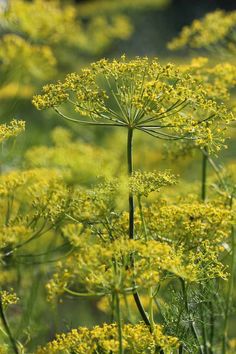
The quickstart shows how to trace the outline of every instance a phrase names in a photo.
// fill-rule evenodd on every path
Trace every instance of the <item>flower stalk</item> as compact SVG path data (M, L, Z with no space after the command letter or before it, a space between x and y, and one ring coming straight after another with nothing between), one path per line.
M208 159L207 148L205 147L203 148L202 161L202 176L201 193L201 198L204 203L206 199L206 195L207 177L207 167Z
M128 129L127 140L127 158L128 170L128 174L129 178L132 175L133 171L133 128L129 127ZM130 190L129 193L129 239L134 239L134 198L133 194ZM134 291L133 294L134 299L141 316L146 325L151 329L151 324L141 302L139 295L137 291ZM135 266L133 256L132 259L132 264L133 268ZM134 286L135 288L135 283Z
M206 197L207 177L207 168L208 160L207 147L204 147L203 149L202 160L202 175L201 192L201 196L202 202L205 202L206 201ZM200 316L201 320L202 334L204 350L205 353L208 354L208 347L207 334L205 322L204 310L204 306L202 302L200 304ZM203 289L203 287L201 283L200 284L200 293L202 293Z
M3 305L1 295L0 298L0 317L5 331L9 339L9 341L11 344L12 349L15 354L19 354L19 351L16 342L15 338L14 338L9 326L5 313Z
M121 315L120 302L119 295L117 292L115 296L116 310L117 320L118 330L119 348L119 354L124 354L123 342L122 327L122 320Z

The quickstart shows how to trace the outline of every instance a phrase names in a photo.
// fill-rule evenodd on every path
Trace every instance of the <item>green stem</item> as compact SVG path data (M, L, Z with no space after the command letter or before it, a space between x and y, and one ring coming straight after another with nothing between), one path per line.
M203 148L202 161L202 174L201 193L201 198L204 203L206 200L206 196L207 176L207 170L208 156L208 152L206 147ZM201 301L200 306L200 315L201 319L202 335L203 341L204 351L206 354L208 353L207 334L205 323L204 308L204 307ZM203 292L203 288L201 284L200 285L200 290L201 294Z
M147 230L145 221L143 213L142 203L141 202L141 197L142 196L138 195L138 199L137 197L139 210L142 225L143 233L144 233L145 241L147 241Z
M133 138L133 128L129 127L128 129L127 142L127 155L128 171L128 175L131 176L133 172L133 156L132 152ZM134 238L134 197L132 193L133 192L129 192L129 239L133 240ZM137 291L134 291L133 296L137 307L143 320L147 326L151 329L151 324L144 309ZM132 256L132 265L134 268L134 260ZM135 283L134 286L135 288Z
M113 323L115 319L115 299L116 301L114 293L114 291L111 296L111 322Z
M151 287L148 289L149 295L149 319L151 327L151 330L153 333L155 324L154 319L154 315L153 308L154 300L153 287ZM146 242L148 238L147 234L147 230L145 220L144 218L142 205L141 200L141 196L139 195L137 199L138 199L138 204L141 220L145 240Z
M153 288L151 287L150 286L148 290L149 294L149 319L151 327L151 330L154 331L154 327L155 323L154 323L153 304L154 300L153 295ZM147 230L145 220L144 218L142 204L140 195L138 195L138 199L137 197L139 210L142 226L143 232L145 239L146 243L148 238L147 234Z
M127 143L127 157L128 169L128 173L129 177L132 175L133 171L133 156L132 152L133 148L133 129L129 128L128 130ZM134 239L134 197L131 191L129 193L129 237L130 239Z
M2 323L4 327L4 329L8 337L12 347L13 351L15 354L19 354L18 348L17 347L16 342L12 334L6 317L5 314L2 302L2 299L0 295L0 317L2 321Z
M149 318L151 326L152 333L154 330L155 323L154 320L154 313L153 308L154 300L153 293L153 289L151 286L149 289Z
M202 149L204 150L202 157L202 180L201 193L201 197L202 201L205 201L206 197L206 189L207 173L207 159L208 161L207 152L207 148Z
M11 213L13 201L14 200L14 196L12 195L8 195L7 202L7 207L6 214L5 225L7 226L9 223Z
M69 289L65 287L64 290L67 293L74 296L81 297L88 297L103 296L108 295L104 292L100 293L99 292L95 293L80 293Z
M119 354L123 354L124 353L123 346L122 329L122 323L120 307L120 302L119 295L117 292L115 296L116 308L117 322L118 330L119 348Z
M236 264L235 260L236 254L236 248L235 231L234 226L232 226L231 233L231 247L232 251L230 269L230 277L228 285L228 289L227 294L226 301L225 316L223 333L222 354L225 354L227 351L228 329L229 325L229 314L233 296L234 280L234 275L236 268ZM231 199L230 206L232 210L233 204L233 198L231 195Z

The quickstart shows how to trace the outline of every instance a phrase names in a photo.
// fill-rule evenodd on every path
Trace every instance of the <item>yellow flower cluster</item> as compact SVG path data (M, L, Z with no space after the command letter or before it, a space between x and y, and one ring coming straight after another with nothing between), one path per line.
M211 65L206 57L196 57L198 58L193 58L190 64L181 65L180 68L183 72L188 73L204 88L205 92L209 99L212 99L220 103L223 101L226 104L231 106L230 100L236 83L235 79L236 77L236 66L227 62L220 63L216 65ZM216 155L220 148L228 148L225 142L231 134L229 126L222 121L212 132L212 127L206 124L204 128L206 134L208 134L208 139L214 147L214 151ZM166 148L166 153L168 157L173 158L184 156L190 156L194 150L199 147L199 140L197 143L194 141L187 140L183 141L175 141L172 145L168 145L168 151Z
M1 69L9 78L10 82L13 76L9 77L9 72L14 72L14 82L19 81L21 85L26 83L35 84L35 79L40 80L51 77L55 73L55 69L57 61L54 51L55 44L63 40L68 42L70 38L74 38L74 34L79 32L75 30L76 12L74 6L68 6L62 7L59 1L54 1L37 0L30 2L23 0L13 0L6 6L5 10L0 12L0 21L4 28L4 32L0 40L0 44L1 48L0 53Z
M8 246L25 241L32 233L32 230L24 225L20 224L20 225L15 224L13 225L5 226L0 227L0 249L2 249Z
M199 282L209 281L213 279L220 278L224 280L228 279L227 266L223 265L222 258L222 252L225 250L223 245L217 247L211 244L212 243L208 240L202 241L201 245L202 246L195 250L190 250L188 253L188 261L193 264L197 264L197 277Z
M35 41L46 41L49 43L55 43L61 41L73 41L74 36L79 28L76 23L76 8L71 5L66 5L62 7L60 1L56 0L47 1L43 0L36 0L29 2L22 0L12 0L7 10L2 16L8 26L14 31L21 33ZM35 17L31 15L35 13Z
M50 47L46 45L35 45L30 43L25 39L17 35L13 34L5 34L0 41L1 46L0 57L2 63L2 67L6 70L14 70L19 67L22 76L24 73L24 77L28 77L28 72L35 78L47 78L51 76L54 72L54 68L56 64L55 58Z
M178 204L171 204L164 201L158 201L158 203L154 203L147 209L143 208L147 227L147 232L150 237L157 240L167 242L177 247L182 247L187 261L191 264L197 264L197 278L199 279L207 277L212 278L219 277L226 278L225 267L220 260L221 253L225 250L225 246L229 241L232 226L234 221L232 212L222 204L208 203L202 203L194 201L187 203L182 201Z
M198 58L193 58L189 65L182 65L181 68L184 72L188 72L199 84L203 85L208 97L214 99L218 101L227 100L230 98L230 89L235 87L236 81L236 66L230 63L226 62L220 63L215 65L209 64L207 57L196 57Z
M0 143L12 137L14 137L18 135L24 131L25 129L25 122L21 120L18 120L14 119L8 124L0 124Z
M147 197L151 192L159 191L161 187L165 186L169 186L174 184L176 183L176 179L174 175L173 175L168 171L162 172L152 171L154 172L149 172L135 171L131 177L130 178L129 182L130 186L130 190L134 195Z
M14 170L0 176L0 195L5 196L13 195L18 188L22 186L26 187L24 191L27 195L30 182L38 184L39 182L47 184L50 180L55 182L56 180L60 179L60 175L54 170L40 169L33 169L29 170L21 171Z
M120 169L121 160L114 151L107 155L106 149L96 145L89 144L83 141L74 138L68 129L58 127L52 131L52 146L37 146L33 147L26 152L25 157L27 165L31 168L52 168L59 171L63 176L64 181L70 184L76 184L89 186L94 185L100 181L105 177L110 177L114 170ZM69 155L71 159L67 159Z
M233 215L229 209L220 204L218 205L214 203L188 202L182 202L178 204L171 204L164 201L160 202L154 203L146 211L148 223L147 224L152 235L158 239L160 237L167 238L178 244L183 243L185 247L196 248L201 247L202 242L209 240L212 245L219 245L224 242L226 242L229 236L231 226L233 222Z
M82 125L106 125L128 127L142 131L157 138L171 140L185 139L192 140L199 146L209 145L209 151L219 149L225 139L220 137L224 130L220 123L227 124L233 117L223 103L219 104L208 97L206 90L189 74L171 64L161 65L157 59L139 58L128 60L124 56L117 60L109 61L104 59L92 64L89 68L85 69L79 74L73 73L68 75L64 81L48 85L43 88L43 95L34 96L33 103L39 109L54 108L56 112L64 118ZM69 117L61 111L66 103L81 115L90 118L90 120L80 120L75 116Z
M116 39L126 39L133 33L133 27L130 18L122 13L127 9L142 9L147 6L161 8L169 1L165 0L152 0L146 1L140 0L136 3L132 2L118 1L95 1L75 6L71 4L62 3L58 0L47 1L45 0L35 0L31 2L23 0L13 0L5 11L0 12L0 18L9 32L18 33L14 38L27 38L34 44L31 48L34 53L35 43L39 43L43 42L51 47L59 44L66 43L77 47L82 51L92 54L100 53ZM32 16L32 13L37 14L37 16ZM86 23L83 19L86 18ZM41 48L36 46L39 50Z
M76 220L81 222L85 222L86 225L94 224L94 226L100 222L105 221L106 217L111 218L117 214L111 212L114 211L116 205L115 200L117 189L117 183L108 182L99 185L93 189L89 189L79 188L75 190L73 195L71 207L71 211L70 215Z
M235 29L236 11L228 12L221 10L217 10L207 14L203 19L199 20L194 20L190 26L185 26L178 37L172 40L169 44L169 49L178 49L187 46L191 48L197 48L206 47L210 49L216 49L220 45L222 50L235 51Z
M9 172L0 176L0 191L1 199L0 208L1 212L0 223L1 234L0 239L1 244L0 248L3 255L15 246L26 243L31 239L46 232L50 225L58 224L65 216L66 211L68 211L71 197L68 188L66 188L59 175L56 171L44 169L33 169L26 171L15 171Z
M96 54L102 51L106 47L115 39L127 39L132 32L132 26L128 17L121 14L114 14L109 17L102 15L90 16L85 25L80 13L79 7L56 0L49 1L45 0L35 0L30 2L25 0L12 0L4 10L0 11L0 21L4 28L4 33L1 37L0 42L1 49L0 52L1 69L8 75L9 72L14 72L14 81L18 80L22 83L35 83L34 80L42 80L52 77L55 73L56 65L59 60L58 50L62 45L72 46L76 47L82 52L88 52L92 54Z
M5 14L5 20L11 29L23 34L34 41L46 41L49 45L53 45L62 42L79 46L80 49L93 52L99 51L108 45L113 40L117 38L126 39L132 33L132 27L128 18L118 13L113 14L109 19L102 12L98 15L97 11L91 14L84 15L83 10L84 6L74 6L71 4L62 4L57 0L50 1L40 0L35 0L31 2L20 0L13 0L8 10ZM88 18L88 22L85 27L82 20L84 16ZM31 17L32 12L38 16ZM99 3L100 9L102 4Z
M38 349L36 354L61 353L65 353L69 351L78 354L98 353L111 354L119 354L119 346L117 330L117 324L104 324L102 327L96 326L91 329L81 327L65 334L57 335L56 339L49 343L44 347ZM179 347L179 343L176 337L165 335L161 326L156 325L152 335L146 325L142 323L135 324L137 325L127 324L123 325L123 331L124 353L141 354L152 354L156 353L156 348L160 347L164 350L166 354L170 354Z
M94 242L90 235L86 236L79 233L76 242L77 250L62 263L58 263L58 270L52 279L47 285L50 299L67 291L70 293L71 288L81 288L84 290L78 292L84 294L111 294L115 292L128 293L134 291L133 284L140 286L144 289L157 285L162 279L166 273L171 273L191 281L194 281L196 277L196 270L193 264L184 265L184 256L181 250L176 251L168 244L152 240L145 243L139 240L128 240L121 238L110 243L105 242ZM135 268L132 268L132 254L135 258ZM70 239L72 231L70 227L69 232ZM66 236L67 231L65 227L64 234ZM78 231L78 228L74 228L74 232ZM73 235L73 241L77 236Z
M26 98L32 97L34 91L34 87L32 85L24 84L18 82L14 82L14 81L8 84L7 84L0 88L0 98L3 99L7 99L12 98L17 96L18 97L24 99L28 99Z
M31 197L33 210L35 210L35 216L43 218L53 223L57 223L64 215L69 209L70 199L70 192L66 186L61 182L53 180L46 182L43 180L29 187L28 192Z
M69 218L73 221L79 223L76 225L82 232L78 232L77 236L70 234L70 239L73 244L76 244L76 240L81 233L88 233L107 241L108 242L112 240L117 239L121 236L128 234L128 214L126 210L124 210L127 206L124 200L129 192L129 180L127 176L119 179L110 179L103 183L99 184L92 189L78 188L74 191L71 206ZM137 194L137 198L141 196L137 193L140 193L145 196L153 191L158 191L163 186L175 183L175 177L169 173L164 172L159 174L150 172L145 173L137 172L138 178L139 179L131 177L132 183L130 190ZM143 234L140 227L139 228L141 222L138 216L136 218L137 228L140 232L140 237L143 238ZM147 181L148 177L152 183L151 187L147 186ZM168 176L168 181L164 178Z
M0 295L1 301L4 307L5 306L12 305L12 304L16 304L19 300L19 299L15 293L6 291L5 290L1 290L3 291L0 291Z

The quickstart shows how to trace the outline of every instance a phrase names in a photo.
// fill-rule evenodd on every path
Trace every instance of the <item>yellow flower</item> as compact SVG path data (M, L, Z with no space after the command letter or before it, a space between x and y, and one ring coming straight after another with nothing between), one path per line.
M0 143L12 137L14 137L18 135L24 131L25 129L25 122L21 120L18 120L14 119L8 124L0 124Z
M217 48L217 46L221 46L221 50L224 51L225 50L230 52L235 50L234 37L235 31L235 27L236 11L228 12L221 10L216 10L216 11L209 13L199 20L194 20L190 26L185 26L178 37L172 40L169 44L169 48L175 50L187 46L191 48L198 48L205 47L211 49Z
M71 330L71 331L65 334L56 335L56 339L49 343L45 346L37 349L36 354L61 353L61 351L72 351L77 354L92 354L99 351L100 352L118 354L119 352L119 344L116 324L104 324L101 326L96 326L91 329L83 327ZM154 332L152 335L144 323L140 323L135 325L129 324L125 324L123 327L123 339L124 349L133 354L152 354L156 353L156 348L161 347L167 354L171 354L174 349L178 349L179 345L179 341L176 337L164 335L162 326L158 325L155 326Z
M0 295L1 301L3 305L3 306L7 306L12 304L16 304L17 303L19 299L15 293L11 292L10 292L3 290L4 291L0 291Z
M232 119L232 115L223 104L219 104L208 96L204 87L187 72L171 64L161 65L157 59L139 58L128 60L124 56L117 60L109 61L104 59L92 64L89 69L84 69L79 73L68 74L64 81L48 85L43 88L43 94L35 96L33 100L34 105L39 109L53 108L63 118L82 125L115 126L139 130L157 138L171 140L185 139L194 141L196 145L201 147L208 146L209 151L217 151L224 142L224 127L221 126L222 122L226 124ZM77 113L88 118L81 120L63 113L63 108L68 105ZM217 127L217 134L215 139L215 131ZM112 101L115 108L111 108Z

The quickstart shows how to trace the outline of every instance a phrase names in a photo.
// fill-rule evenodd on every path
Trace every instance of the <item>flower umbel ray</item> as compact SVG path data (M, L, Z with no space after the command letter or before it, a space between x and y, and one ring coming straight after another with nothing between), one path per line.
M82 69L80 73L74 73L67 75L64 81L43 86L43 94L34 96L33 103L38 109L52 108L63 118L82 125L109 126L116 126L139 130L157 138L170 140L187 139L193 140L200 146L215 146L214 139L214 133L216 125L220 129L220 122L229 122L232 117L224 105L209 99L203 87L192 78L190 74L182 71L172 64L161 65L157 59L137 58L129 60L124 55L120 59L111 61L104 59L91 64L89 68ZM64 112L67 105L72 107L79 117L75 115L69 116ZM81 116L88 118L81 120Z

